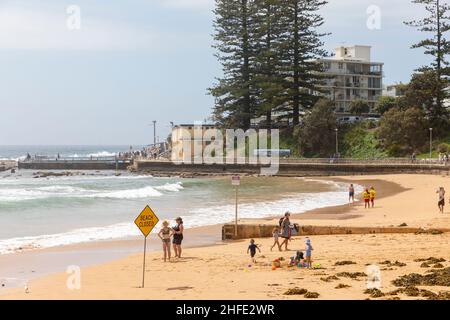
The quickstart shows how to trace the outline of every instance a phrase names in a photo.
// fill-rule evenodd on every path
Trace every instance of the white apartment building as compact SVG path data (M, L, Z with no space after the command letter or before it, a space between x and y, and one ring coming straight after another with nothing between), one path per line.
M401 83L397 84L389 85L387 85L383 91L383 96L394 97L394 98L403 96L405 93L405 85Z
M351 102L355 100L363 100L367 102L370 107L370 112L365 116L373 116L375 104L383 92L383 85L382 81L383 75L383 63L371 61L371 46L355 45L353 46L343 46L336 48L335 56L331 58L326 58L318 60L324 67L326 78L325 84L322 87L325 95L331 100L335 102L336 111L339 116L349 115L348 109Z

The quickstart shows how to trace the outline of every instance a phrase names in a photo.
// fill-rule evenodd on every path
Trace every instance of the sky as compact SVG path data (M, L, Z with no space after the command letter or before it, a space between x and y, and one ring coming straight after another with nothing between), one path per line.
M207 94L207 89L222 72L214 56L212 33L214 0L0 0L0 145L113 145L148 144L153 142L152 120L156 120L157 135L162 141L170 131L170 123L191 123L208 119L215 100ZM413 70L430 62L420 49L411 50L410 46L422 38L424 34L404 25L403 21L422 16L423 8L406 0L331 0L320 12L326 20L322 30L332 34L324 38L325 48L331 52L336 46L358 44L372 46L372 60L385 63L385 84L408 81Z

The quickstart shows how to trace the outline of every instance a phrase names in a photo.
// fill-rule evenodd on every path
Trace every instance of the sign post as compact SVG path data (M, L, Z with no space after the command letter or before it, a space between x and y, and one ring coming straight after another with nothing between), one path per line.
M240 185L240 176L233 176L232 179L232 185L235 186L235 237L237 237L238 233L238 188Z
M149 206L146 206L135 220L135 223L141 231L144 236L144 248L143 265L142 288L146 287L145 286L145 273L146 253L146 241L148 236L153 229L157 224L159 220L157 216Z

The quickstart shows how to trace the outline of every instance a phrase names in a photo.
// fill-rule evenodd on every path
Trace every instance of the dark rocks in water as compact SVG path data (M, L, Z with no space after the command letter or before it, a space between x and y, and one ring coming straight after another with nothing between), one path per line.
M425 268L429 268L430 266L427 262L423 262L420 266L420 267Z
M319 298L320 294L319 296L319 293L315 292L307 292L304 296L305 298L310 299L315 299Z
M444 268L444 265L440 263L437 263L433 265L433 268Z
M376 298L385 296L385 294L380 290L376 288L370 288L372 289L367 289L363 292L366 294L369 294L371 298Z
M348 265L356 264L356 262L345 260L347 261L339 261L334 264L335 266L339 266Z
M405 223L403 223L398 226L399 227L405 227L409 226Z
M335 288L336 289L340 289L347 288L351 287L351 286L344 284L340 283L342 284L338 284Z
M362 272L352 272L354 273L348 272L341 272L337 274L336 275L336 276L341 277L345 277L349 278L356 279L359 277L367 277L367 274L366 274Z
M308 291L307 289L299 288L290 288L292 289L288 289L284 294L285 295L303 295L307 293Z
M450 286L450 267L436 270L430 270L430 272L424 275L413 273L399 277L391 282L398 287L421 286L419 285L426 286Z

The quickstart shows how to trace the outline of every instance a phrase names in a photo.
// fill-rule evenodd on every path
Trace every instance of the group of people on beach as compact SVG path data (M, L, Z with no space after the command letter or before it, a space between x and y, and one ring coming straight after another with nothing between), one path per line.
M288 251L288 243L292 240L292 236L298 234L299 230L299 226L296 224L292 224L290 220L291 212L286 212L283 217L279 221L279 225L272 230L272 234L274 242L270 249L271 252L276 245L280 252L284 246L285 251ZM311 267L312 263L312 259L311 258L313 249L309 238L306 238L305 243L305 250L297 250L296 260L299 260L299 263L308 267ZM255 240L251 239L247 250L247 254L251 253L250 254L253 263L256 263L256 252L257 250L261 253L260 245L255 244ZM280 242L280 238L284 239Z
M374 187L373 186L365 189L362 195L364 201L365 207L366 208L374 208L376 195L376 191ZM355 202L355 188L353 184L350 184L349 189L349 203L351 203L351 204Z
M175 258L181 258L182 248L181 246L183 238L183 234L184 230L183 221L181 217L175 219L176 224L174 227L170 227L167 220L162 223L162 227L159 232L158 236L162 241L163 250L164 254L164 262L171 260L171 241L172 243L175 254Z

